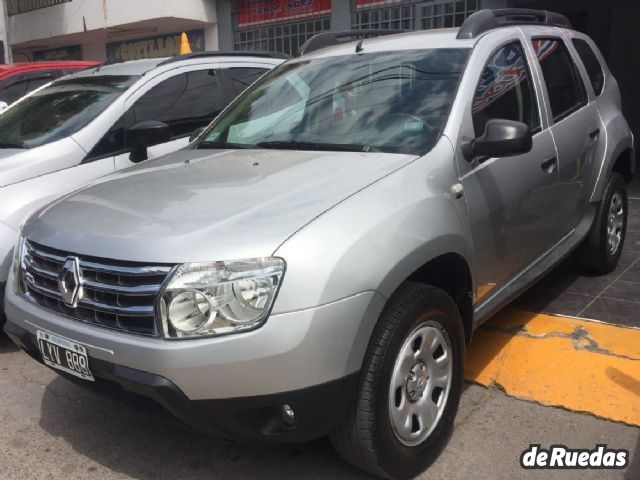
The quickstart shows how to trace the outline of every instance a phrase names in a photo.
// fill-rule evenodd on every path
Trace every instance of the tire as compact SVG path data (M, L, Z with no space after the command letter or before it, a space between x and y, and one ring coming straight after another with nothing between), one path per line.
M434 287L409 281L400 287L387 304L373 332L365 357L360 375L357 396L344 422L330 437L335 450L349 463L380 477L391 479L406 479L416 477L434 461L445 446L451 433L462 390L465 341L462 321L457 306L445 292ZM392 420L392 411L395 418L408 418L399 406L424 405L430 400L435 404L435 399L442 404L441 408L436 407L438 414L431 417L424 415L417 419L411 414L410 428L396 427L400 422ZM423 370L419 360L410 370L417 375L403 383L407 369L403 367L416 361L413 352L419 343L418 351L429 367ZM448 386L432 388L437 383L443 385L442 377L435 373L450 371ZM429 361L427 349L422 349L421 343L433 345L439 343ZM450 368L445 366L439 349L444 344L448 349L441 352L449 355ZM423 339L412 343L409 339L417 339L421 334ZM399 357L407 359L406 363L397 362ZM435 422L420 420L427 418L436 418ZM440 366L431 363L437 357ZM426 385L419 383L424 380L427 375ZM409 398L413 391L414 399ZM425 338L435 340L426 342ZM412 351L406 349L409 344Z
M627 225L628 203L626 183L620 174L613 172L609 178L604 193L602 201L599 205L593 225L589 235L576 251L576 259L579 267L592 273L603 275L612 272L616 267L623 249ZM616 245L612 244L608 228L613 228L619 235L619 239Z

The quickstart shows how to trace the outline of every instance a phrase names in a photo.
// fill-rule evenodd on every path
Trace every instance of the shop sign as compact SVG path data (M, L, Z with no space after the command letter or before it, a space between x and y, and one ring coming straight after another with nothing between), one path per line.
M182 32L166 34L150 37L109 43L106 45L107 57L108 61L123 61L150 58L169 57L177 55L180 53L181 38ZM186 32L193 52L205 51L204 29Z
M330 15L332 3L331 0L239 0L236 5L236 15L237 25L239 28L255 25L293 19L314 17L326 15Z
M81 45L74 45L51 49L35 51L33 53L33 61L57 61L72 60L77 61L82 60L82 49Z

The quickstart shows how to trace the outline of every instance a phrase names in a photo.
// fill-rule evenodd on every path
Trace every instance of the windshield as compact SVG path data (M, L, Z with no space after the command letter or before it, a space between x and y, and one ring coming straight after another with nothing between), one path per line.
M137 80L137 76L106 76L101 76L63 80L56 82L14 105L0 115L0 148L32 148L56 141L74 134L93 120L131 85Z
M379 151L395 153L424 154L432 148L445 126L461 75L468 56L469 49L425 49L427 50L363 54L288 62L267 75L225 113L215 121L203 137L197 148L287 148L320 150Z

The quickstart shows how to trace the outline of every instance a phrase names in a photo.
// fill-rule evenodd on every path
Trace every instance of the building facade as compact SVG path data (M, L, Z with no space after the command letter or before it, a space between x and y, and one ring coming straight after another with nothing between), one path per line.
M220 27L220 45L227 49L244 50L274 50L293 55L305 41L316 33L333 30L382 29L399 29L410 30L440 28L459 26L467 16L481 8L501 3L493 0L236 0L218 0L218 7Z
M189 0L5 0L7 10L6 26L14 62L48 60L81 59L103 61L108 60L112 61L175 55L179 52L181 32L187 32L193 50L217 50L218 44L216 1Z

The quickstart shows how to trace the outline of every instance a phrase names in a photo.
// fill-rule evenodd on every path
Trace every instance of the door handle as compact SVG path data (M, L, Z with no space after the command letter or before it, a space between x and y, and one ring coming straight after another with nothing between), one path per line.
M598 128L589 133L589 138L593 140L594 140L598 137L600 133L600 129Z
M541 163L541 167L545 172L550 174L554 172L556 168L558 162L557 157L553 157Z

